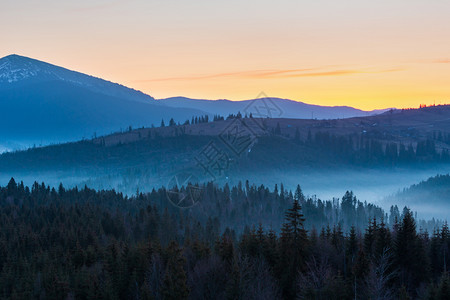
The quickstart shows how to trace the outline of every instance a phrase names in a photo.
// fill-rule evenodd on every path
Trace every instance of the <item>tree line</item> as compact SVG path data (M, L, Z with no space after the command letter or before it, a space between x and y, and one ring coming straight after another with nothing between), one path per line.
M337 135L326 131L319 131L313 134L309 131L305 140L301 140L298 129L293 139L296 143L317 149L321 151L318 155L339 160L348 163L360 165L389 165L394 166L415 163L419 163L442 162L446 163L450 162L450 157L449 150L445 148L438 150L436 146L436 140L429 138L422 140L418 140L414 145L413 143L405 144L401 142L393 142L392 140L362 133L358 134ZM282 134L278 126L273 131L276 136Z

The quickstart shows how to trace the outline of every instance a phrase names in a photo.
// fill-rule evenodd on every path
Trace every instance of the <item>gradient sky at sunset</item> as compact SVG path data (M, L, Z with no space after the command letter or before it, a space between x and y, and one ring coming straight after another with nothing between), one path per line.
M0 57L14 53L34 58L133 87L158 98L182 95L187 97L215 99L222 98L237 100L255 98L262 90L268 95L324 105L347 105L365 109L392 107L416 107L422 103L450 103L450 0L406 0L352 1L326 0L305 1L293 0L226 0L133 0L121 1L91 0L65 1L43 0L39 1L3 0L0 5Z

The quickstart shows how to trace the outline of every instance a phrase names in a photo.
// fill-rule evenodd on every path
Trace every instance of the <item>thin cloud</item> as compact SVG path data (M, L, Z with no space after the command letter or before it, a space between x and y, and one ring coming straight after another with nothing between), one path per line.
M277 77L285 75L288 76L293 73L305 72L317 70L322 68L311 68L307 69L303 69L285 70L275 70L263 72L262 71L257 74L253 74L255 75L250 77Z
M263 70L245 71L222 73L215 74L196 76L174 77L160 78L144 80L138 80L135 82L143 82L162 81L194 80L211 79L217 78L230 77L246 77L251 78L274 77L274 76L288 73L309 71L316 70L320 68L310 68L308 69L281 70Z
M441 59L424 59L412 60L405 63L420 64L448 64L450 63L450 59L448 58L443 58Z
M379 70L355 69L344 69L324 71L318 71L322 68L310 68L306 69L275 70L261 70L247 71L223 73L214 74L197 76L173 77L159 78L144 80L138 80L134 82L146 82L169 81L176 81L199 80L232 77L250 78L257 79L284 78L309 77L336 76L342 76L356 74L364 74L382 73L402 71L405 69L403 68L395 68Z
M308 77L327 76L338 76L354 74L363 72L356 70L332 70L334 71L318 72L312 72L297 74L291 74L281 76L283 77Z
M357 74L367 74L384 73L402 71L405 69L403 68L391 68L393 69L377 70L372 71L368 70L336 70L321 72L313 72L297 74L292 74L281 76L284 77L307 77L328 76L339 76Z
M447 64L449 64L450 63L450 59L443 59L441 60L435 60L434 63Z

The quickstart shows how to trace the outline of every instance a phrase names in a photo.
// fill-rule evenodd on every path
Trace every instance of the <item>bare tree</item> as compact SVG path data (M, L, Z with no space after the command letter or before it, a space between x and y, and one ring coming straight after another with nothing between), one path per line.
M365 295L367 299L380 300L386 300L393 299L394 296L392 290L388 287L388 283L392 278L394 276L392 270L390 270L391 264L391 255L388 249L384 249L383 253L376 262L371 264L368 275L366 277L364 287L365 285Z
M275 279L274 279L266 262L262 259L255 259L251 267L251 280L247 282L247 286L244 292L244 299L266 300L279 299L281 298L280 292Z
M300 273L297 285L298 289L298 299L327 299L327 292L328 286L333 279L332 271L329 265L327 257L322 257L318 263L313 255L310 260L306 262L306 267L307 271L304 273Z

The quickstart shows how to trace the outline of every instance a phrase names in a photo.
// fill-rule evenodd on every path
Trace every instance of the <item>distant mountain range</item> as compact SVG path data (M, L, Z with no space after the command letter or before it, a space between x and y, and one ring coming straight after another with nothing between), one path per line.
M344 118L377 114L383 111L363 111L349 107L325 107L307 104L286 99L270 98L242 101L212 100L197 100L180 97L157 100L146 94L122 85L53 65L48 63L17 55L10 55L0 59L0 110L2 114L0 121L0 151L19 149L35 145L79 140L79 139L116 132L129 127L149 127L153 124L158 126L163 118L167 123L171 117L179 123L193 117L207 114L211 117L217 114L225 117L229 114L246 113L261 117L323 119Z
M178 108L188 108L201 110L211 114L219 114L223 115L236 114L236 112L246 113L258 117L286 118L303 119L335 119L355 117L361 117L379 114L389 110L389 109L366 111L346 106L324 106L314 105L287 99L268 97L262 94L260 98L240 101L233 101L221 99L217 100L194 99L183 97L175 97L157 100L158 102L171 107Z

